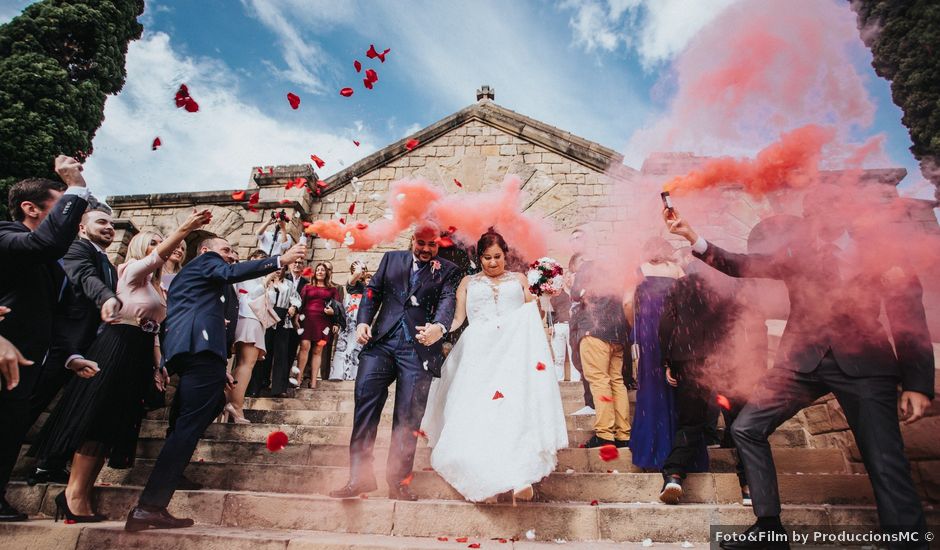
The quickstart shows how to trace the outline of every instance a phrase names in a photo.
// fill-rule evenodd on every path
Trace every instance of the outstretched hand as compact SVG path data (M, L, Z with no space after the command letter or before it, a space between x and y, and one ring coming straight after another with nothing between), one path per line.
M683 237L693 244L698 240L699 236L691 227L680 215L677 208L663 208L663 217L667 227L670 232Z
M212 215L210 210L206 209L200 211L194 210L193 212L187 220L180 228L187 233L189 233L211 222Z
M280 256L281 266L287 266L295 261L299 259L304 259L306 255L306 246L302 244L297 244L293 246Z

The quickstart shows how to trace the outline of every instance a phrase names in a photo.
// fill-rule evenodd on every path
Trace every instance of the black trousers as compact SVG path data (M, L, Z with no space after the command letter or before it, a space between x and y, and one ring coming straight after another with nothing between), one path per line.
M355 385L355 403L354 424L350 444L351 473L349 479L355 483L366 482L373 478L373 449L382 412L388 396L388 389L392 382L396 382L396 391L392 434L386 473L386 477L390 486L395 487L410 474L413 469L418 430L425 411L432 378L431 373L425 370L410 338L401 325L390 334L361 352L358 374Z
M175 398L179 408L179 413L172 431L166 440L139 500L141 506L153 508L164 508L168 505L193 454L199 439L217 415L224 398L224 389L226 381L226 360L209 352L204 352L194 355L186 354L173 359L172 369L179 374L179 384Z
M35 424L41 414L48 408L50 404L61 391L74 375L73 371L66 368L62 363L64 359L54 360L52 354L40 372L39 378L30 398L30 415L29 426ZM56 454L45 457L37 463L37 467L47 470L64 469L72 455L64 456Z
M715 390L707 381L717 379L714 373L709 372L703 361L690 361L676 364L674 370L678 375L675 399L677 414L677 428L673 440L672 450L665 460L662 472L664 476L677 475L684 478L705 443L705 438L710 420L710 412L714 402ZM739 403L731 402L731 409L726 416L726 422L730 426L743 406ZM739 456L736 466L737 475L741 486L747 485L747 480L742 463Z
M900 430L897 406L897 378L892 376L862 377L849 377L839 367L832 355L827 353L813 372L803 373L776 368L770 370L765 384L760 387L744 408L732 427L732 434L747 472L755 514L759 517L780 515L780 501L775 468L768 437L782 423L823 395L832 392L844 411L866 467L873 487L881 526L886 529L925 529L925 518L921 503L913 482Z
M23 441L31 425L31 405L30 398L41 377L43 368L38 360L32 366L20 366L20 383L13 389L9 391L4 383L0 389L0 497L3 497L13 469L18 458Z

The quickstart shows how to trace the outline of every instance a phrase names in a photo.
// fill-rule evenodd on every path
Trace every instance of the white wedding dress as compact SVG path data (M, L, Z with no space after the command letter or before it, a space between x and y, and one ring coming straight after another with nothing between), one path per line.
M555 378L549 345L535 302L525 303L524 289L516 275L507 272L495 281L481 274L470 277L467 288L466 305L469 326L463 333L444 363L441 376L432 383L422 427L432 447L431 465L447 482L469 500L478 502L507 491L520 489L542 479L554 470L557 463L557 450L568 446L567 430L558 383Z

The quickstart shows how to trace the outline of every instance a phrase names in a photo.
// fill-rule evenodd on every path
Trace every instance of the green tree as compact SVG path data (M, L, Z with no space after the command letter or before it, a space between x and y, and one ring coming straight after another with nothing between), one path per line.
M921 164L924 173L938 188L936 197L940 198L940 3L935 0L856 0L851 3L857 14L862 38L873 54L873 66L878 75L891 81L893 101L903 110L903 123L908 128L913 145L911 151Z
M93 138L102 121L106 95L117 93L123 87L126 76L125 61L129 42L140 37L143 28L136 19L144 10L144 0L42 0L27 7L22 14L0 27L0 198L0 216L7 218L6 197L8 187L22 178L37 176L55 178L52 161L57 154L67 154L83 160L91 151Z

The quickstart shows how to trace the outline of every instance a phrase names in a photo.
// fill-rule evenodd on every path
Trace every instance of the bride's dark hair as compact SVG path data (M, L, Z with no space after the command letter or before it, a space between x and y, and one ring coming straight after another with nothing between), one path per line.
M504 255L509 256L509 248L503 237L492 228L489 228L487 232L482 235L479 239L476 246L476 255L478 259L482 256L483 252L495 244L503 251Z

